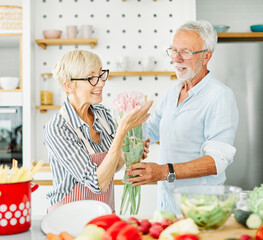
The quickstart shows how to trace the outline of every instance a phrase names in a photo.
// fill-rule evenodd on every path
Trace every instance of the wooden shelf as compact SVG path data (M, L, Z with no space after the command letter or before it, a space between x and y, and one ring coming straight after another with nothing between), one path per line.
M226 42L250 42L263 41L263 32L225 32L221 33L218 33L218 41L219 43Z
M44 113L48 111L46 110L54 110L59 109L62 107L59 105L39 105L41 106L36 106L36 109L40 110L40 113Z
M0 87L0 92L20 92L23 90L21 88L17 89L8 90L2 89Z
M50 78L54 75L51 73L42 73L41 76L42 78L46 77Z
M134 71L136 72L130 71L123 71L119 72L109 72L109 80L112 77L132 76L170 76L172 80L177 78L175 72L171 72L165 71L160 72L148 71L150 72L142 71ZM52 73L42 73L41 76L44 77L52 77Z
M90 39L36 39L35 41L38 45L44 49L48 48L46 47L48 46L65 45L90 45L92 49L93 48L94 48L98 41L97 39L92 38Z
M171 72L165 71L161 72L149 71L134 71L136 72L130 71L124 71L120 72L109 72L109 80L112 77L130 76L170 76L172 80L177 78L175 72Z

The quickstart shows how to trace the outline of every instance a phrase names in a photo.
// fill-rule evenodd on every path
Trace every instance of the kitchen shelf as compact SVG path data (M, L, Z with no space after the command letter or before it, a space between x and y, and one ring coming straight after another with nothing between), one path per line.
M226 42L252 42L263 41L263 32L225 32L221 33L218 33L218 41L219 43Z
M163 71L159 72L151 71L122 71L120 72L109 72L109 76L108 79L110 80L111 77L131 76L170 76L172 80L177 78L175 72ZM41 76L44 77L52 77L52 73L42 73Z
M35 41L38 45L44 49L48 48L47 47L47 46L64 45L90 45L92 49L93 48L97 45L98 40L93 38L89 38L91 39L36 39Z
M20 92L23 90L20 88L16 89L9 90L1 89L0 88L0 92Z
M161 71L163 72L147 71L124 71L120 72L109 72L109 80L112 77L130 76L170 76L172 80L173 79L176 79L176 75L175 72Z
M39 105L41 106L36 106L36 109L40 110L40 113L44 113L48 111L46 110L54 110L62 108L61 107L61 105Z

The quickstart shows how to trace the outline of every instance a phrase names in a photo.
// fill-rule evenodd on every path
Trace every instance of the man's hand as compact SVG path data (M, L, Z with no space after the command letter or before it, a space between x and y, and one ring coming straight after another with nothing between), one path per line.
M145 142L144 149L144 151L142 155L142 160L146 159L148 155L149 151L149 147L150 139L149 137Z
M161 165L154 163L150 163L140 162L142 163L137 163L130 166L127 170L127 174L128 176L139 175L139 176L128 178L127 179L128 182L132 182L132 187L137 186L145 184L152 183L157 181L166 180L166 178L169 172L168 166L166 165Z

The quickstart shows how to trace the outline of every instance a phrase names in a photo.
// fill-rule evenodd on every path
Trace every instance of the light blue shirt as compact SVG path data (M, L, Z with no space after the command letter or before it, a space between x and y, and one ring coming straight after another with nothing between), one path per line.
M174 202L173 191L178 186L197 184L213 184L218 185L224 183L226 179L225 170L232 162L236 149L232 146L238 125L238 111L235 97L231 89L213 77L209 72L199 83L189 90L189 97L177 106L179 95L181 88L179 83L169 90L148 120L144 125L144 135L151 139L151 143L160 141L160 149L158 162L159 164L187 162L201 157L205 155L210 155L214 159L218 174L197 178L175 180L172 184L166 181L158 181L158 209L178 213L178 210Z

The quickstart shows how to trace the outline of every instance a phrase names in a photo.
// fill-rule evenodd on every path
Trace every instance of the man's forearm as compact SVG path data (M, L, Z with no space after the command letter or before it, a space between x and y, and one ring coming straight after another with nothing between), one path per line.
M194 178L217 174L216 166L214 160L211 156L207 155L206 156L187 162L183 163L179 163L173 164L175 173L176 175L176 179L181 179Z

